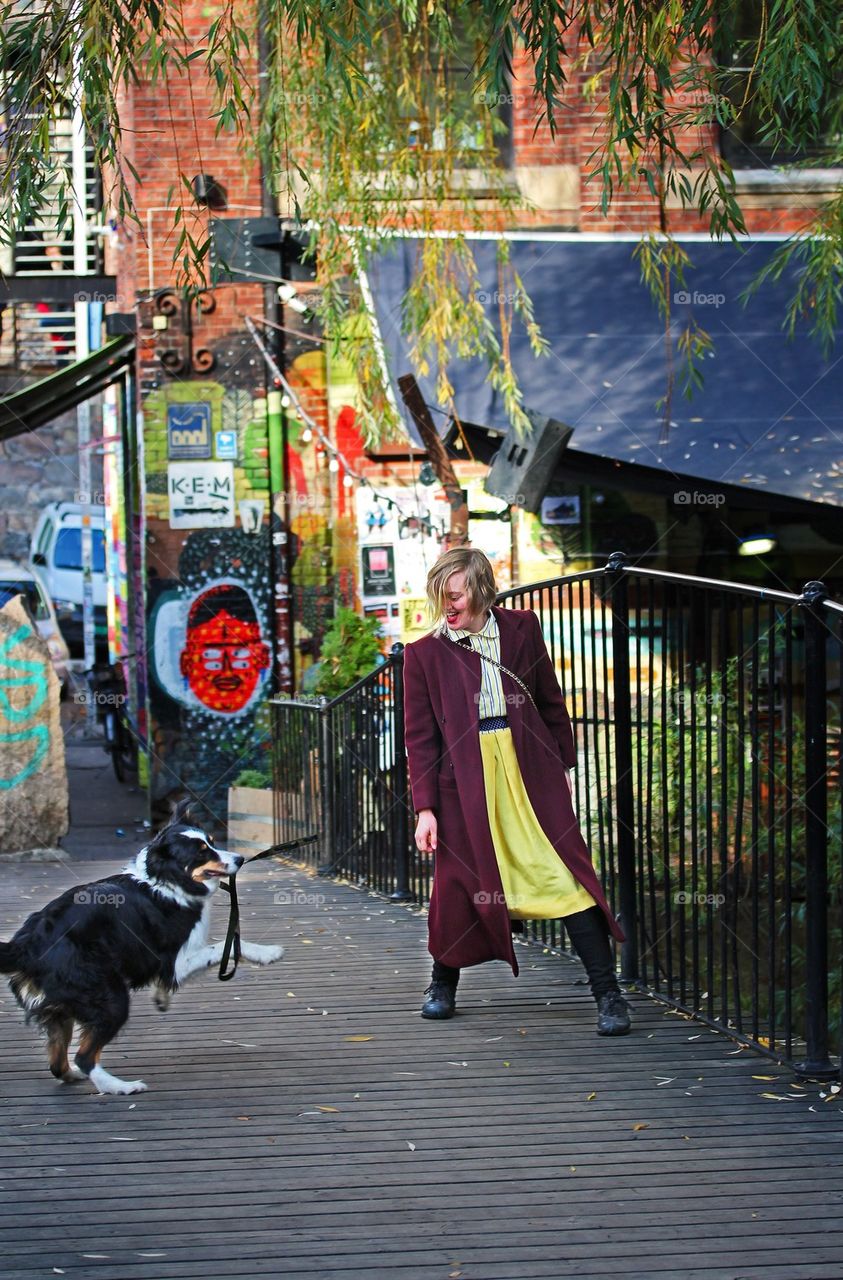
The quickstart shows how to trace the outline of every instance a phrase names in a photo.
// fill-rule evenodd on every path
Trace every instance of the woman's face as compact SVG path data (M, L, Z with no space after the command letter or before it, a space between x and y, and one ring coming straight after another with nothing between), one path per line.
M485 614L474 612L466 588L464 571L458 571L451 575L446 584L445 599L447 624L452 630L480 631L485 623Z

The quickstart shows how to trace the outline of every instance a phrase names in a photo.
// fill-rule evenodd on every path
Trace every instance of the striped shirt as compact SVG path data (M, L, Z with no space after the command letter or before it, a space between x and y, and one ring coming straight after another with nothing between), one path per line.
M481 687L478 706L478 718L507 717L507 705L499 670L489 662L481 661ZM462 630L456 631L446 626L448 637L455 643L467 637L472 649L500 663L500 640L498 623L494 614L490 612L487 620L480 632L474 633Z

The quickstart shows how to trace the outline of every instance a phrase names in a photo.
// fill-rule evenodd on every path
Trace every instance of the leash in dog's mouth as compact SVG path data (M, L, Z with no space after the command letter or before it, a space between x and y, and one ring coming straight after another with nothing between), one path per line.
M219 981L228 981L235 976L241 956L240 915L236 886L236 874L228 876L228 883L221 882L221 888L229 893L230 903L229 923L218 973ZM259 852L246 860L243 865L275 855L282 856L317 842L319 837L315 834L310 836L275 844ZM232 968L228 969L229 961L233 961Z

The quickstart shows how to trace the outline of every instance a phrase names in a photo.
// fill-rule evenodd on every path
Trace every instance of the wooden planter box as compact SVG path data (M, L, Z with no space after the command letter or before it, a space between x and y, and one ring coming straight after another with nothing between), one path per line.
M248 856L265 849L273 843L273 793L271 789L263 789L243 787L230 787L228 791L228 850Z

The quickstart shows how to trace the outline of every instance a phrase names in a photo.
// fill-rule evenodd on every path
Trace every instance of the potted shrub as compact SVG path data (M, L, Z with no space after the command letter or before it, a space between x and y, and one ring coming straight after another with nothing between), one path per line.
M246 768L237 776L228 791L228 847L231 851L249 855L266 848L273 843L273 794L270 776L256 768Z

